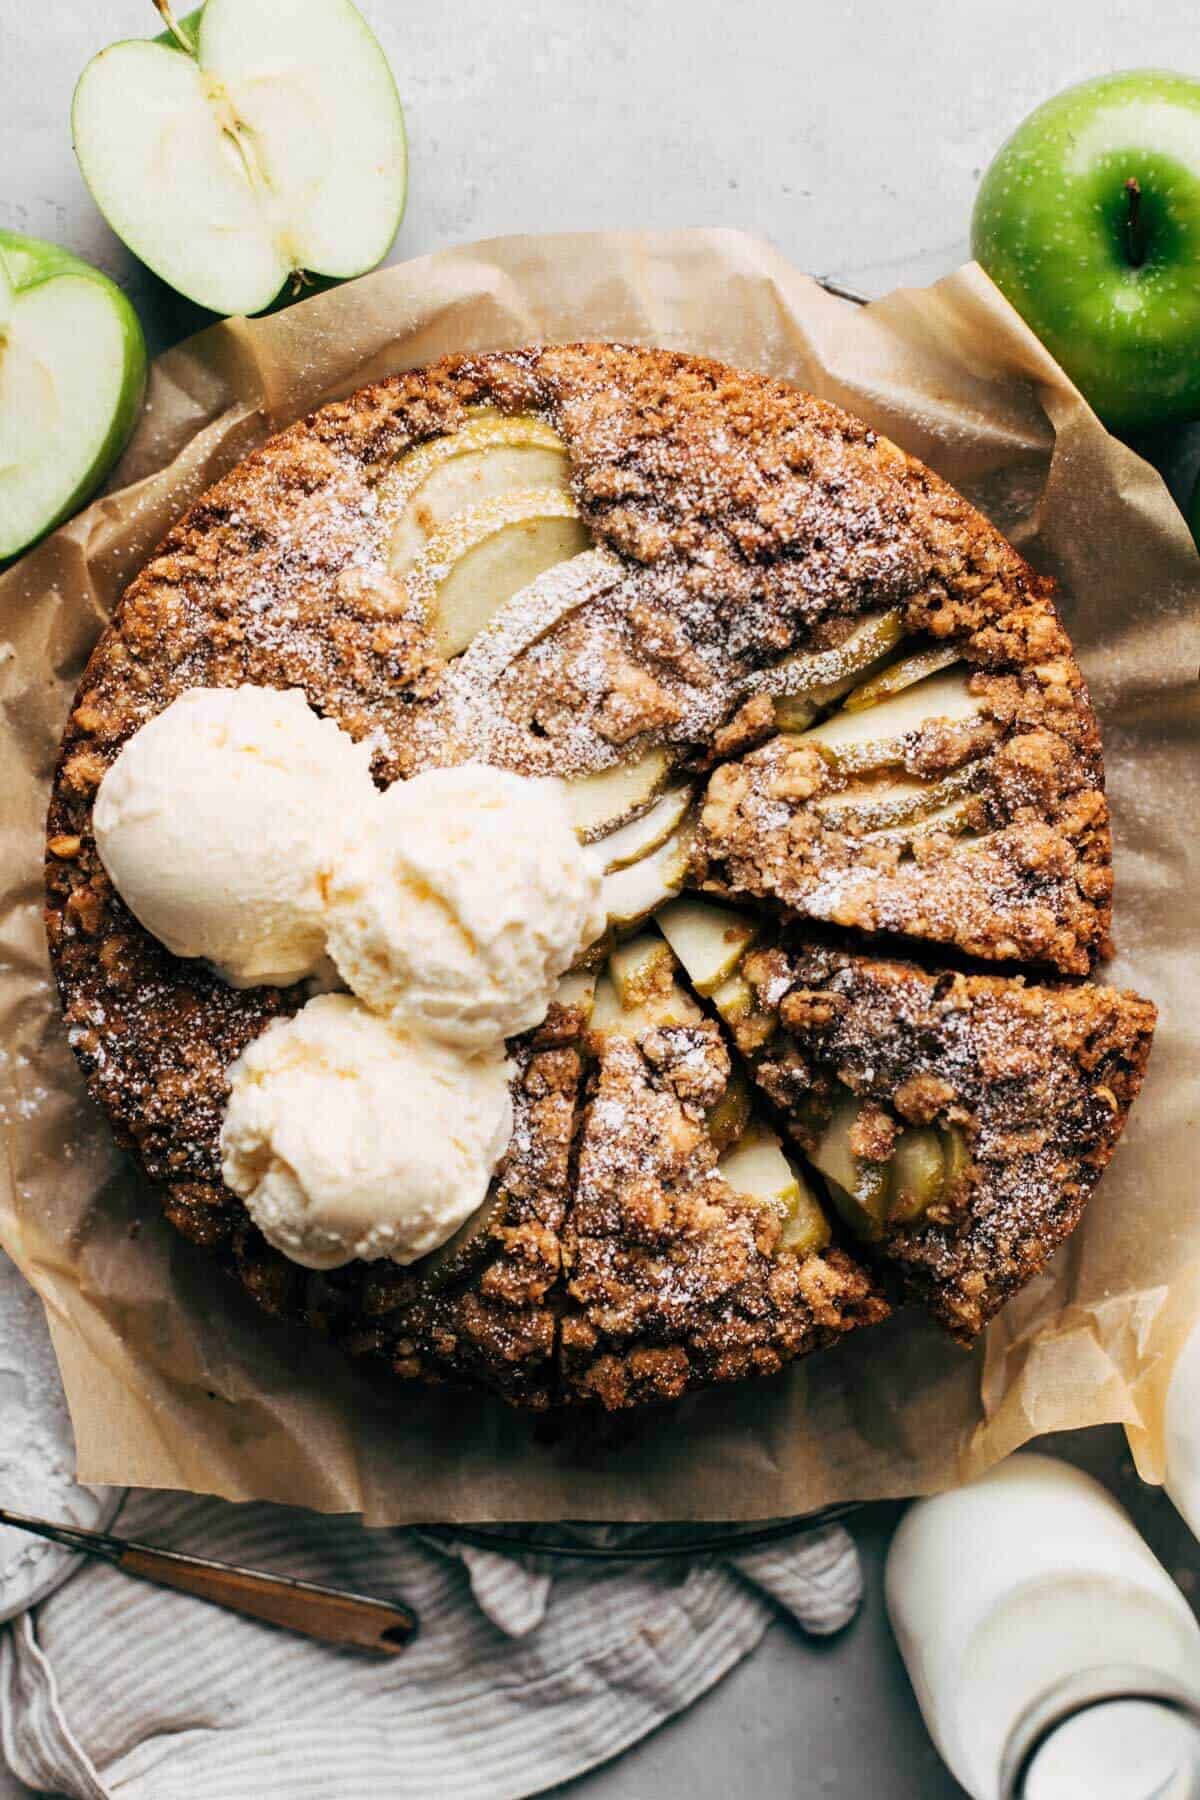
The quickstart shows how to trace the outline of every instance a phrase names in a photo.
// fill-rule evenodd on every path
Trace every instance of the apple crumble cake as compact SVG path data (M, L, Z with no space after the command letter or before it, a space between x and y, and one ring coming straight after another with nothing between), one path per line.
M1020 978L929 969L828 947L783 929L749 950L740 967L759 1018L776 1026L748 1050L753 1076L793 1141L817 1171L849 1232L900 1277L904 1290L967 1343L1077 1225L1088 1196L1109 1160L1145 1071L1154 1025L1154 1008L1136 995L1103 987L1027 984Z
M890 1297L915 1297L966 1342L1071 1230L1120 1133L1148 1055L1154 1008L1084 980L1108 950L1112 856L1099 739L1088 693L1046 582L961 495L868 426L782 383L676 353L585 343L456 358L379 383L300 421L244 460L188 511L126 593L85 668L63 740L48 815L46 926L71 1044L118 1137L159 1185L171 1224L219 1257L268 1311L305 1322L404 1377L478 1382L529 1408L592 1401L615 1408L765 1372L887 1314ZM203 962L172 956L126 908L97 853L92 814L99 783L133 734L191 688L300 688L315 712L370 748L377 787L458 762L563 778L576 831L599 858L604 928L538 1028L511 1043L514 1131L483 1208L438 1251L406 1267L386 1260L312 1271L269 1245L221 1176L220 1136L232 1062L271 1022L297 1012L310 988L231 987Z

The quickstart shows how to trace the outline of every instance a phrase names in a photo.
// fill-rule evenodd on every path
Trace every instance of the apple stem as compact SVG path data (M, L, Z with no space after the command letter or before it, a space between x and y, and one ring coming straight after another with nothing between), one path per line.
M176 19L169 0L153 0L153 4L169 30L184 52L193 58L196 54L196 45L187 35Z
M1136 177L1131 176L1123 183L1126 200L1126 213L1124 226L1127 259L1132 267L1137 268L1144 264L1146 251L1145 236L1141 216L1142 189Z

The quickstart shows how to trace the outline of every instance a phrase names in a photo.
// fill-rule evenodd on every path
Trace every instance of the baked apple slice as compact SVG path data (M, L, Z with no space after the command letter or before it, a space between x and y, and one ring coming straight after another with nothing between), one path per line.
M901 1132L890 1163L890 1187L887 1211L888 1222L907 1224L921 1218L931 1206L940 1201L948 1186L948 1165L958 1166L966 1154L964 1141L957 1127L950 1124L942 1134L930 1126L918 1126Z
M685 970L693 987L704 996L712 996L737 970L758 929L756 922L747 915L690 895L669 903L656 916L656 923Z
M981 718L984 710L982 700L971 691L967 674L949 671L924 679L877 704L855 711L842 710L803 733L804 742L816 748L844 774L902 765L911 746L924 733L941 726L960 724Z
M613 873L638 862L659 848L680 826L691 805L694 791L690 785L681 785L670 789L651 805L648 810L594 842L595 855L602 860L605 873Z
M731 1068L729 1079L724 1092L718 1101L707 1110L705 1117L706 1130L714 1146L723 1154L742 1138L751 1122L752 1104L749 1083L743 1067L736 1065Z
M929 676L951 667L961 660L960 650L956 645L934 644L897 661L889 662L866 680L850 690L844 701L845 711L856 711L878 704Z
M819 713L850 690L858 679L889 656L905 634L901 609L893 608L858 619L840 643L822 651L795 652L771 667L761 680L762 690L774 697L776 723L781 730L805 730L818 718Z
M507 601L552 566L585 551L590 538L569 495L560 488L544 487L506 493L459 512L432 532L404 577L411 597L423 608L441 654L449 659L462 653Z
M760 1049L773 1032L777 1023L772 1013L759 1007L752 989L741 973L741 966L759 931L758 922L747 914L690 893L666 904L654 918L686 973L693 988L709 1000L743 1055L751 1056Z
M675 980L673 959L661 938L647 932L612 953L606 970L597 981L590 1030L597 1034L613 1033L632 1038L656 1027L701 1024L703 1015L694 998Z
M653 996L669 989L674 980L674 960L668 946L654 934L648 932L631 939L614 950L608 959L607 974L615 989L621 1005L627 1012L635 1013Z
M602 883L600 900L610 926L619 932L628 930L650 916L680 892L688 869L692 844L692 817L690 813L675 832L651 854L630 865L605 876Z
M870 829L865 838L872 843L892 843L902 846L911 846L940 833L969 842L982 842L989 834L980 828L983 815L982 803L977 795L968 793L959 798L898 824Z
M775 1015L769 1010L760 1007L751 986L739 971L730 975L715 988L709 996L715 1011L728 1028L739 1051L746 1056L753 1056L773 1036L777 1023Z
M848 1227L865 1242L881 1242L891 1226L914 1224L952 1191L971 1161L960 1128L951 1122L939 1130L929 1126L905 1127L892 1139L881 1159L862 1155L855 1134L870 1139L870 1121L860 1100L849 1094L837 1102L824 1129L809 1153L812 1163L826 1178L831 1198Z
M831 1199L846 1223L860 1238L871 1242L882 1238L886 1220L889 1182L887 1164L863 1156L855 1140L862 1111L860 1103L853 1095L847 1095L835 1103L827 1123L809 1151L810 1161L826 1179Z
M574 610L615 587L624 577L623 565L610 553L596 547L554 564L501 605L477 633L454 666L449 678L457 707L467 706L482 714L489 692L507 669Z
M784 1221L778 1249L799 1256L814 1254L829 1245L832 1235L827 1217L803 1175L785 1155L778 1135L758 1119L749 1124L736 1144L722 1155L716 1168L734 1192L776 1211Z
M590 842L604 838L643 813L666 787L671 775L671 760L665 749L653 748L634 760L568 780L567 801L573 824L581 841Z
M873 772L813 801L814 810L827 825L854 832L869 833L925 820L949 807L949 803L971 792L973 785L984 773L984 764L966 763L940 780L924 780L895 775L890 771Z
M421 443L403 457L380 491L380 504L396 518L390 536L389 563L395 573L405 575L429 543L430 538L460 514L488 501L513 493L567 488L570 470L565 445L551 427L535 415L506 416L488 408L475 411L459 431Z

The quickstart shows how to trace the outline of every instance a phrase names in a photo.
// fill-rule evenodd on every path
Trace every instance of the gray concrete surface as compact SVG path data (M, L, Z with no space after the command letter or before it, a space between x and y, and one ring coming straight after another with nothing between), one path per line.
M453 8L398 0L362 0L391 58L407 111L411 158L410 203L393 258L508 231L733 224L766 234L799 265L873 293L934 278L963 259L975 182L999 142L1035 102L1071 81L1112 68L1150 64L1194 70L1200 65L1192 0L1002 0L911 0L903 7L874 0L607 0L457 0ZM882 1616L879 1575L895 1508L869 1508L856 1526L868 1571L868 1600L859 1621L832 1645L814 1646L780 1623L755 1656L688 1714L611 1765L559 1791L586 1800L722 1800L729 1795L945 1800L959 1792L930 1749ZM75 77L93 51L118 37L153 33L151 0L94 0L86 7L0 0L0 225L58 239L97 263L127 286L157 350L206 321L132 260L95 211L71 155L67 110ZM1190 1590L1197 1574L1196 1546L1162 1496L1135 1483L1117 1431L1082 1434L1066 1447L1132 1504L1151 1541ZM1193 438L1151 445L1179 490L1190 477L1197 451ZM0 1774L0 1800L19 1794Z

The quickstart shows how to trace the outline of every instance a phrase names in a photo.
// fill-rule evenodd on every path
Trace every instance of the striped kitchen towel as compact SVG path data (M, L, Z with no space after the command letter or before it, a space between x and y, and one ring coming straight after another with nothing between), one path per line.
M420 1613L422 1632L403 1656L384 1662L329 1649L147 1585L94 1562L0 1638L0 1744L14 1772L34 1789L89 1800L319 1800L426 1800L434 1792L459 1800L520 1800L615 1755L698 1697L753 1648L781 1606L810 1632L836 1631L854 1614L862 1589L851 1539L836 1525L724 1564L548 1565L466 1545L427 1542L411 1531L364 1530L355 1519L161 1493L138 1493L127 1502L117 1529L129 1537L407 1601Z

